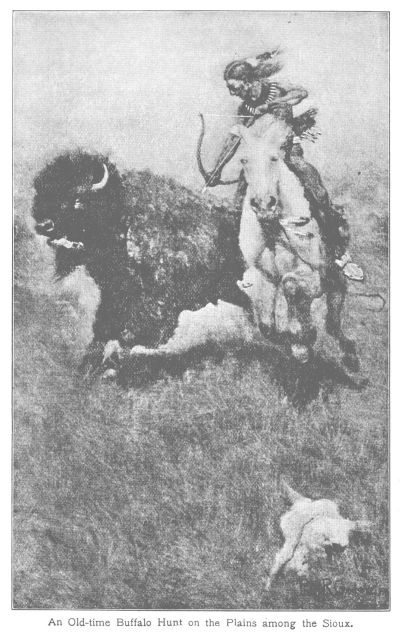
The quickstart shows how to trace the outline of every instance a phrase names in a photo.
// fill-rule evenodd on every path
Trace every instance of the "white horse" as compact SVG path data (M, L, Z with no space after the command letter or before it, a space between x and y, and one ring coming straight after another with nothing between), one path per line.
M264 116L251 127L236 125L231 131L242 138L242 161L247 187L243 203L239 240L241 250L248 268L258 268L269 283L270 291L267 295L258 318L264 333L267 331L290 335L292 355L301 361L309 358L317 334L311 319L311 302L322 294L327 293L327 311L326 326L327 332L336 338L344 354L344 362L355 369L359 366L354 343L344 335L341 325L341 316L346 290L345 278L328 259L317 222L311 215L310 207L300 182L284 161L285 156L284 145L291 131L287 123L272 116Z
M345 284L330 269L317 223L312 216L301 184L285 163L283 146L291 130L283 121L265 115L250 128L238 125L232 131L242 139L242 160L247 185L240 224L239 243L247 269L238 285L251 299L253 318L244 308L222 301L195 311L184 310L180 315L175 333L166 343L154 348L135 345L130 352L131 357L161 357L180 356L191 350L212 343L219 344L261 342L261 337L280 335L288 338L291 356L303 363L309 360L317 334L311 318L311 302L316 298L327 292L328 317L326 323L328 332L338 338L340 346L347 355L355 355L354 343L345 337L341 328L341 311L345 293Z
M272 117L263 117L251 128L238 125L231 131L242 138L242 160L247 187L243 204L239 238L239 245L248 268L257 268L266 279L269 290L257 319L263 332L283 334L290 336L292 354L296 359L307 360L309 356L309 347L316 339L316 330L312 327L310 311L312 300L323 294L322 280L326 269L326 257L317 222L312 216L301 184L285 163L283 146L290 131L284 122Z

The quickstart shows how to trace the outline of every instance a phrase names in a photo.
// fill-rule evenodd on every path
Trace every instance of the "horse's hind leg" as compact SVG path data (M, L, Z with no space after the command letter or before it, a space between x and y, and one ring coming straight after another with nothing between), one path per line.
M326 327L327 333L334 337L337 341L343 353L342 363L350 370L356 372L360 369L360 365L355 342L344 334L342 327L342 314L347 288L345 282L341 281L340 275L331 281L327 293L327 306Z

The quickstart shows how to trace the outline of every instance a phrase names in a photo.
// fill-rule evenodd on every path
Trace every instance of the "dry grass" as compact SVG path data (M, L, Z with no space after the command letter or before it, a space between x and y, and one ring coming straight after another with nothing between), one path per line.
M255 362L242 369L232 358L217 366L210 364L184 378L160 382L146 389L126 391L100 380L90 387L82 387L74 372L89 339L96 294L83 276L79 284L88 286L86 298L72 286L61 288L51 282L51 249L41 248L23 222L29 216L30 194L24 185L17 199L15 336L14 505L14 602L16 608L223 608L384 608L388 605L387 418L387 313L370 312L371 301L350 296L346 310L348 329L356 337L370 385L360 393L338 387L325 403L317 398L302 413L283 403L278 386ZM309 580L302 581L291 575L279 577L268 596L263 593L263 579L281 540L278 524L285 505L278 486L281 476L307 496L337 499L342 513L351 518L369 518L374 525L369 544L356 543L333 563L313 563ZM382 191L383 177L369 168L356 186L352 176L333 185L349 205L356 241L355 250L368 272L367 287L386 291L385 233L386 199Z

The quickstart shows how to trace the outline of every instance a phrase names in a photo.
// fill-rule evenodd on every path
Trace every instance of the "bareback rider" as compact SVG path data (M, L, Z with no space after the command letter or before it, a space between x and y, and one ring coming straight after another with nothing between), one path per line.
M285 120L290 126L293 133L286 142L285 151L285 163L298 178L304 188L305 195L310 203L312 214L317 220L324 239L333 252L332 256L335 264L350 279L361 281L363 277L363 270L356 264L352 263L347 249L349 242L349 228L342 207L333 205L317 169L305 161L300 136L303 134L313 139L316 135L310 130L315 124L316 109L312 109L294 118L292 109L309 95L302 87L288 85L270 80L270 76L279 71L282 67L278 50L273 50L250 59L232 62L225 68L224 79L231 95L241 98L242 102L238 110L238 115L241 123L248 127L264 114L268 113ZM216 163L215 169L208 174L206 185L210 187L217 185L224 167L234 155L240 143L240 138L232 133L226 141ZM236 205L241 208L247 185L242 174L236 196Z

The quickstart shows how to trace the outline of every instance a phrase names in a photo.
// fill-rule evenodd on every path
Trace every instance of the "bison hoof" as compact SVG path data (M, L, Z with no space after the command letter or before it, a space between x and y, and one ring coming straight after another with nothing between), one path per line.
M118 340L109 340L106 344L103 351L102 365L110 363L113 364L118 363L122 355L122 348Z
M96 341L91 343L79 367L78 371L80 376L83 377L84 381L90 381L101 370L102 366L103 358L103 354L105 346L104 342Z

